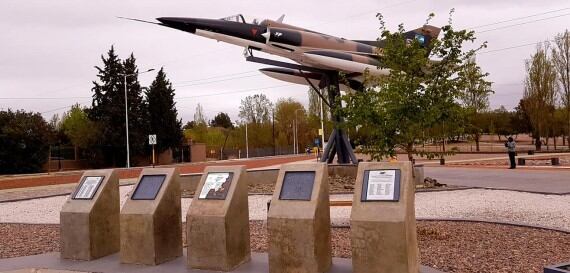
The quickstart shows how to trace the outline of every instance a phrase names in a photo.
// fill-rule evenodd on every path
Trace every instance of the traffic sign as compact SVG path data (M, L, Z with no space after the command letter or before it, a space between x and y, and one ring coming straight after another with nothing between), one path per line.
M149 135L149 145L156 145L157 143L157 139L156 134L152 134L154 135Z

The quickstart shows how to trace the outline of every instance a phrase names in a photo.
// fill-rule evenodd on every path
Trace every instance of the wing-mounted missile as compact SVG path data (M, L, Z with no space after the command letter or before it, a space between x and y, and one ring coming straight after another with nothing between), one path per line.
M272 78L283 81L296 84L304 85L308 85L310 84L306 81L310 81L313 86L320 86L323 75L319 73L295 70L291 69L283 68L264 68L259 70L260 72ZM348 79L339 85L341 91L346 92L350 92L353 90L360 90L363 84L356 80Z
M345 72L352 73L364 73L365 70L369 70L370 74L379 76L389 74L389 69L379 69L380 62L374 57L337 51L323 50L315 50L313 51L308 51L304 53L304 59L309 63L319 64L328 67Z

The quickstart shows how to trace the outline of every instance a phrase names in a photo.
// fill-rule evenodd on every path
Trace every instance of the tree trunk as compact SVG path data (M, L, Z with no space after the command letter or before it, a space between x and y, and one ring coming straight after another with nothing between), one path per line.
M413 143L408 143L406 148L407 156L408 156L408 160L411 162L413 162Z
M536 151L541 151L542 141L541 143L540 137L535 137L535 147Z
M478 133L476 134L475 134L476 150L478 152L480 152L480 134Z

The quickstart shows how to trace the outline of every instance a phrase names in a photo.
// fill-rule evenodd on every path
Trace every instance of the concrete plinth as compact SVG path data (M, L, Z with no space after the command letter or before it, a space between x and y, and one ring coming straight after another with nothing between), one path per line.
M140 175L138 181L122 209L120 217L120 225L121 237L120 244L121 248L120 257L122 263L152 265L156 265L176 258L182 255L181 204L181 197L178 171L173 168L154 168L143 170Z
M245 167L241 166L216 167L212 166L205 169L187 214L188 266L192 268L221 271L230 271L250 260L250 244L248 198L248 188Z
M59 253L55 252L40 255L3 259L0 265L0 272L22 273L27 271L11 271L27 268L29 273L44 273L45 270L53 270L45 273L66 272L61 270L69 270L83 272L119 273L154 273L158 272L177 273L215 273L215 271L207 271L196 269L187 269L185 258L181 257L174 260L155 266L146 266L126 264L120 264L118 254L110 255L100 259L89 261L76 261L59 259ZM252 260L233 271L233 273L264 273L268 272L268 258L266 253L252 253ZM353 273L350 259L333 258L333 264L327 273ZM441 273L443 272L426 267L421 267L420 273ZM42 268L39 272L34 268Z
M61 249L61 257L66 259L87 260L95 259L118 252L119 250L119 218L120 204L118 178L117 174L112 170L96 170L92 171L85 171L78 184L74 192L69 196L60 213Z
M330 213L329 208L329 188L326 163L312 163L310 164L295 164L283 165L280 171L268 214L269 252L269 273L316 273L327 272L331 265Z
M419 263L415 216L414 193L414 183L409 162L393 163L371 163L359 163L351 216L351 234L353 269L355 273L419 273Z

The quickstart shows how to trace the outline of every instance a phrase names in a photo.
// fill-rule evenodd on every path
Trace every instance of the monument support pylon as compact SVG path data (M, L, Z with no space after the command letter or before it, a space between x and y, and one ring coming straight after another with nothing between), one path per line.
M323 162L332 163L336 155L338 164L357 164L358 162L351 145L348 140L346 133L342 128L343 118L337 110L342 107L339 100L340 96L339 71L327 70L310 67L284 62L261 58L253 56L250 48L246 52L246 60L248 61L298 70L303 74L303 71L315 72L321 74L322 78L319 84L319 88L315 87L309 79L305 77L306 81L321 98L330 109L331 116L333 120L334 128L324 149L323 154L319 161ZM328 100L318 91L322 88L327 90Z

